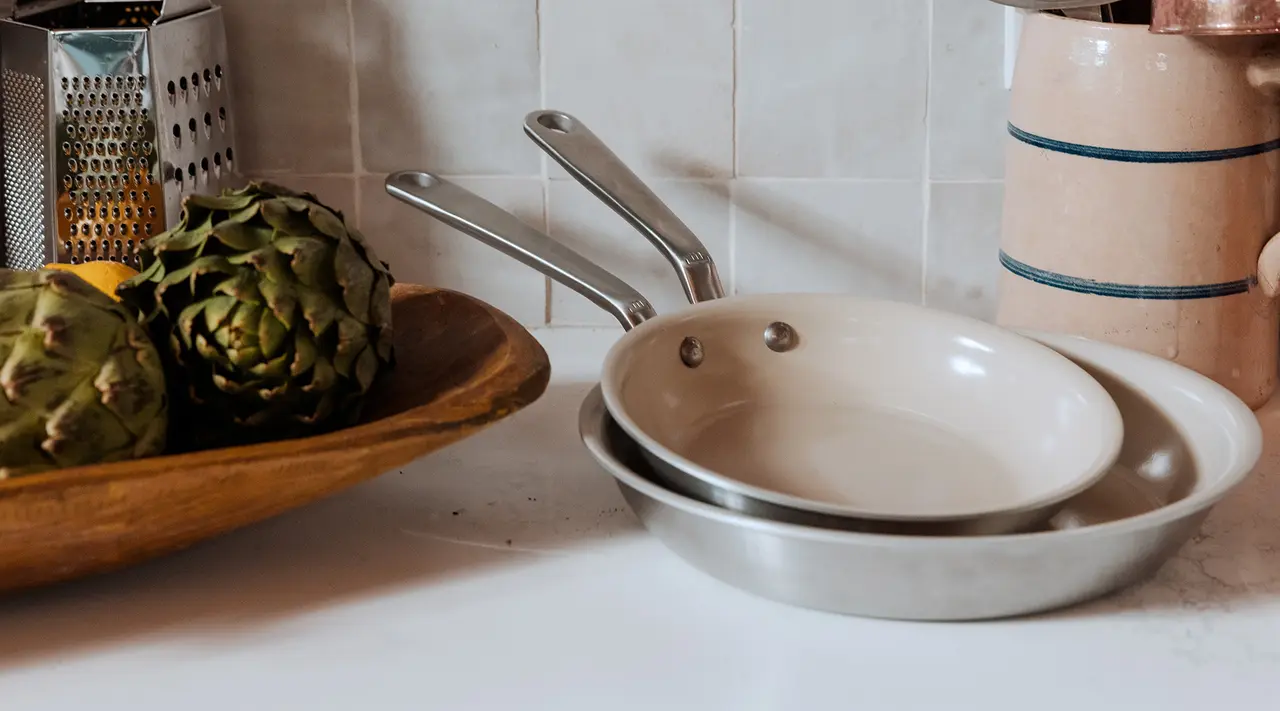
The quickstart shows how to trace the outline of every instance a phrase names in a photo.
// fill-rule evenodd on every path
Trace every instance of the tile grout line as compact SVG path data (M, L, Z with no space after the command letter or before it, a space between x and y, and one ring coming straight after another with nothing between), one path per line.
M543 26L543 0L535 0L535 43L538 53L539 99L540 109L547 109L547 65ZM551 218L548 155L543 151L538 151L539 157L543 215L543 228L549 235ZM553 284L549 277L544 276L544 323L547 328L552 328L552 298Z
M738 108L739 83L742 4L741 0L732 0L732 6L731 31L732 35L731 46L731 142L732 148L730 177L735 180L739 175L739 131Z
M924 127L922 197L920 296L921 305L927 306L927 300L929 268L928 251L932 185L931 176L932 149L931 142L931 88L933 68L934 28L934 16L935 0L930 0L926 5L926 71L924 91Z
M539 93L539 109L547 109L547 74L546 45L544 41L543 12L543 0L535 0L535 41L538 53ZM550 178L549 163L549 157L544 151L538 151L539 157L541 178L545 181Z
M543 179L541 186L543 209L543 229L550 236L551 209L549 182ZM547 328L552 327L552 299L553 283L550 277L544 276L544 323Z
M737 212L735 201L736 187L739 177L739 128L738 111L741 34L742 36L742 0L733 0L732 17L732 43L731 140L732 144L731 171L728 187L729 196L728 237L729 260L727 278L728 284L724 286L727 297L737 294L738 232Z
M353 192L356 225L362 225L364 208L363 203L362 177L364 173L360 127L359 88L356 53L357 55L354 0L346 0L346 7L348 19L349 65L350 74L348 91L350 104L349 115L351 126L351 139L353 178L354 187Z

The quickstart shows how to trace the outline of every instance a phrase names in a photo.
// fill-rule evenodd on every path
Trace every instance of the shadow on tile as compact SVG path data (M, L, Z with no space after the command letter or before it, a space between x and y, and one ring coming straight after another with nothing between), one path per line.
M776 192L753 190L748 194L741 190L731 191L727 183L698 183L699 188L713 193L718 199L731 202L739 215L775 228L783 235L805 243L810 252L821 255L821 262L802 288L799 282L786 289L846 291L843 287L837 288L834 282L842 282L848 276L853 287L847 291L918 303L920 299L921 258L915 245L890 251L873 244L874 240L864 235L851 234L851 228L815 212ZM691 169L678 157L666 156L662 162L671 171L682 172ZM738 219L737 256L742 254L744 220ZM790 248L770 244L763 246L769 254ZM712 255L721 263L727 265L732 255ZM739 282L734 289L761 290ZM805 274L804 269L792 269L796 275ZM918 256L904 258L913 252Z

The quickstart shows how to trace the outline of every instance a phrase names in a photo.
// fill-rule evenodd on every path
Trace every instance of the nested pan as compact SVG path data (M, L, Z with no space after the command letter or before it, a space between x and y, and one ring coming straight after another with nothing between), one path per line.
M692 566L738 588L780 602L839 613L897 619L958 621L1024 615L1084 602L1148 578L1193 536L1216 503L1243 482L1262 454L1262 431L1251 410L1227 389L1193 371L1156 356L1073 336L1026 332L1086 368L1117 397L1131 433L1114 476L1121 492L1127 479L1162 488L1151 505L1115 512L1117 486L1108 486L1110 501L1089 495L1073 499L1062 513L1096 524L1012 535L943 537L870 534L794 525L750 516L703 503L660 484L648 461L608 414L598 388L585 399L580 412L580 430L585 446L616 480L629 505L651 533Z
M706 493L715 503L742 510L765 506L764 514L820 519L851 528L936 526L940 532L974 533L1023 529L1049 517L1058 505L1103 478L1120 449L1123 427L1116 405L1096 381L1053 350L985 323L916 306L826 294L767 295L710 299L675 314L656 316L648 301L622 281L492 204L437 176L407 171L389 176L386 189L399 199L551 276L611 312L628 331L608 353L601 388L613 416L669 476ZM938 427L917 412L946 422L956 430Z

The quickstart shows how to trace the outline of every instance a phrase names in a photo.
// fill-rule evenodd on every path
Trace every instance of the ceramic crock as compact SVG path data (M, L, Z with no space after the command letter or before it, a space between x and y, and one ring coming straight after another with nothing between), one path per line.
M1223 384L1256 410L1275 391L1280 343L1280 307L1275 300L1280 273L1280 199L1276 177L1280 164L1280 69L1276 40L1268 37L1197 37L1151 34L1145 26L1092 22L1039 13L1025 16L1009 114L1004 212L999 258L1002 264L997 321L1002 326L1072 333L1137 349L1173 360Z

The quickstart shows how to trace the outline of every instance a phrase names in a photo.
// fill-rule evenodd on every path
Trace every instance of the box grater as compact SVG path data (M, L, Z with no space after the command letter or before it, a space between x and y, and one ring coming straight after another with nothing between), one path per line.
M158 3L133 0L18 0L0 23L0 113L3 261L9 269L34 269L51 262L119 261L137 267L139 247L148 236L163 232L178 222L183 197L192 193L214 193L239 184L233 172L236 157L223 12L208 0L167 0Z

